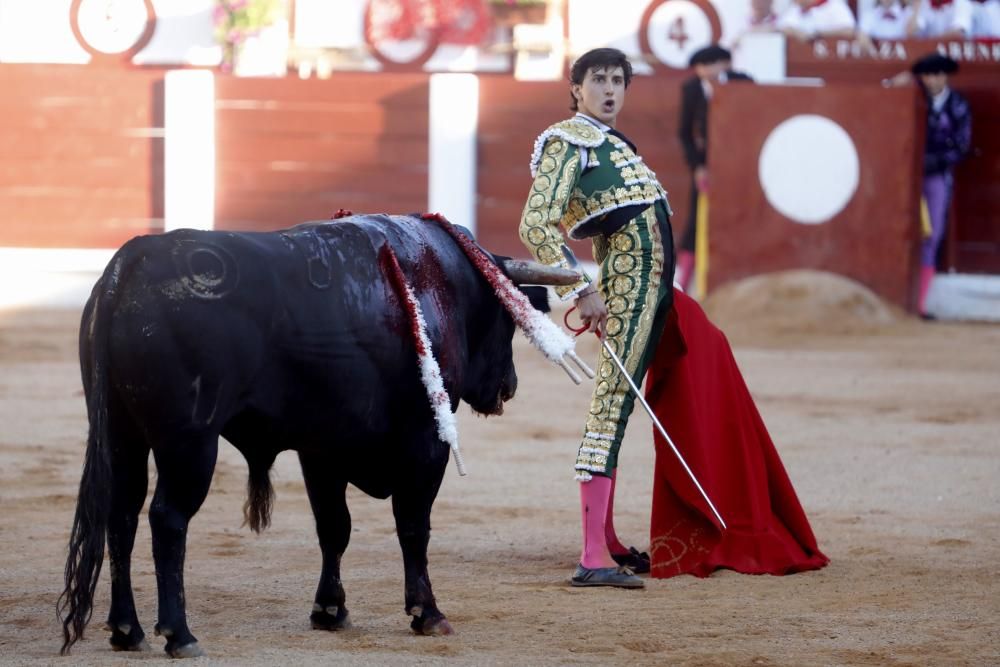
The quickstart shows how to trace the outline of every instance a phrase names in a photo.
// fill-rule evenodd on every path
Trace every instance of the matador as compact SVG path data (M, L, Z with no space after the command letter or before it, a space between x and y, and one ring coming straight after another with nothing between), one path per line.
M604 337L639 386L650 363L672 305L674 258L668 197L653 171L645 164L634 143L614 128L632 77L632 67L621 50L604 48L587 52L575 62L571 72L572 108L577 115L548 127L537 139L531 161L533 181L519 226L520 238L537 260L545 264L578 269L578 264L565 239L592 239L594 257L599 266L596 282L585 274L577 284L555 289L563 300L574 299L584 323ZM578 587L599 585L638 588L644 584L634 573L649 571L648 556L622 544L615 534L612 517L615 473L621 443L635 400L623 375L603 349L575 465L575 478L580 482L583 537L581 560L570 582Z

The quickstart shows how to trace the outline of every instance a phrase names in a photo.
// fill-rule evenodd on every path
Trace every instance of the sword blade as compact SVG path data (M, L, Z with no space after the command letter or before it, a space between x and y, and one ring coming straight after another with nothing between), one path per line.
M669 446L689 477L724 529L728 529L725 522L680 452L652 410L623 364L605 338L601 337L601 341L604 348L624 376L635 396L651 419L657 429Z

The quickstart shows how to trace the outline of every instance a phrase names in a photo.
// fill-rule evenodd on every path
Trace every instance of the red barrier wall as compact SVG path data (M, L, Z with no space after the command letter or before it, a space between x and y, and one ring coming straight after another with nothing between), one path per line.
M409 212L427 208L428 77L424 75L341 73L327 80L217 78L217 219L222 229L272 229L330 216L337 210ZM0 246L113 247L136 235L163 229L162 113L163 71L59 65L0 65L4 125L0 126ZM483 244L499 253L525 255L515 231L530 182L528 163L535 137L547 125L570 115L566 83L521 83L505 75L483 75L481 81L478 151L478 225ZM1000 272L1000 87L959 76L955 85L969 96L974 110L974 155L959 169L955 197L956 216L946 258L959 271ZM686 222L689 180L676 133L681 73L636 78L629 91L619 128L635 141L670 193L676 235ZM900 67L895 61L872 69L851 69L850 63L812 63L832 78L839 71L875 79ZM746 108L734 108L736 128L754 120ZM724 114L725 94L716 100L715 111ZM581 256L589 256L588 244L575 244ZM764 110L778 103L765 100L754 103ZM742 92L757 99L760 90Z
M919 239L919 211L923 116L913 88L890 89L868 86L834 85L822 87L726 86L717 93L710 116L712 187L709 196L709 288L758 273L799 268L831 271L858 280L889 301L908 308L912 301ZM758 165L763 143L780 123L798 114L816 114L832 120L847 132L857 152L860 170L858 186L844 208L825 223L800 224L782 215L768 200L760 181Z
M116 247L133 236L163 229L162 72L133 69L113 70L66 65L22 65L0 64L0 115L0 246L79 247Z
M864 83L872 85L909 68L911 62L924 55L938 51L947 53L959 62L959 72L951 79L951 85L969 99L973 114L973 144L971 154L957 169L952 214L940 261L941 268L965 272L1000 273L1000 42L975 42L924 40L887 41L876 45L875 50L866 50L853 40L818 40L812 43L788 41L787 66L789 76L819 77L829 83Z
M340 207L358 212L423 212L427 207L428 153L428 76L418 75L345 73L328 80L244 78L221 76L216 78L217 175L216 227L231 230L269 230L287 227L303 221L330 218Z

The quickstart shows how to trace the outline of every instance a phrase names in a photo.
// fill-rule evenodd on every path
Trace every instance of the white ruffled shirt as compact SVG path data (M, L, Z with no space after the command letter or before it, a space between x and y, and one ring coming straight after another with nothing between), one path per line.
M935 113L940 113L948 99L950 94L950 90L946 85L941 92L931 98L932 107Z

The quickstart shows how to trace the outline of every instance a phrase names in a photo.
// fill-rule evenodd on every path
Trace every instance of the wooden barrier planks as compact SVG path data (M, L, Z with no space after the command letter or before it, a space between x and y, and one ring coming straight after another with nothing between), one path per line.
M142 70L108 70L60 65L24 65L0 64L0 85L4 89L0 109L4 122L0 138L0 246L79 247L115 247L132 236L162 229L162 72Z
M304 221L328 218L340 208L361 212L388 212L397 213L425 211L427 205L428 123L428 79L427 75L359 74L346 73L327 80L216 78L217 161L216 228L235 230L269 230L287 227Z
M217 77L217 216L219 229L272 229L330 216L335 210L417 212L427 207L428 75L340 73L327 80ZM97 68L68 65L0 65L0 114L0 246L116 247L132 236L163 229L163 173L162 70ZM566 82L518 82L505 75L481 75L477 192L478 233L485 247L505 255L526 256L515 231L530 183L528 164L535 137L549 124L571 115ZM974 116L974 153L957 171L953 225L943 262L959 271L1000 271L1000 88L983 83L984 72L996 72L996 64L969 65L954 82L971 100ZM637 77L628 92L619 128L635 141L670 193L675 236L680 236L687 219L689 176L676 133L681 74ZM878 61L867 65L814 59L810 66L833 82L866 73L872 90L881 90L874 79L899 68L900 62ZM767 209L741 193L738 202L748 225L758 224ZM735 110L733 147L746 139L741 129L759 112L753 107ZM574 243L574 249L582 258L590 258L589 243ZM854 101L853 112L864 118L870 110ZM802 53L789 64L804 74ZM730 163L732 154L715 158Z

